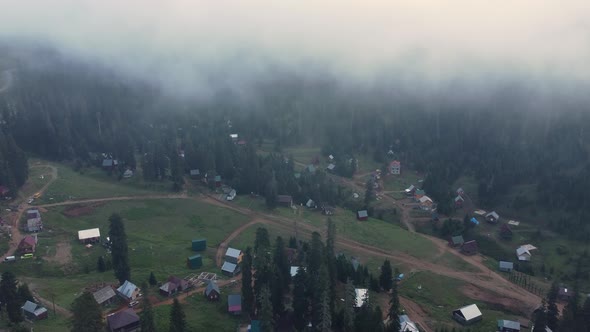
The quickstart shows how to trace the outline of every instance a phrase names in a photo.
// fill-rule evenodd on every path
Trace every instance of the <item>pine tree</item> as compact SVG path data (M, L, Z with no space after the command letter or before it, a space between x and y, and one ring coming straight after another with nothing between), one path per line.
M389 319L389 323L386 329L388 331L394 332L393 331L397 332L401 329L401 324L399 318L400 309L400 305L397 287L397 282L393 282L392 284L390 301L389 303L390 305L388 313Z
M393 282L393 274L391 265L389 261L390 260L385 260L382 266L381 267L381 272L379 282L380 286L386 291L388 291L391 289Z
M97 268L98 272L105 272L106 270L106 265L103 256L99 256L97 262Z
M380 306L376 306L373 312L373 316L371 320L371 325L369 329L370 331L375 332L383 332L384 330L383 318L383 314L381 309Z
M31 292L27 283L23 283L18 286L18 290L17 291L19 300L19 304L23 304L27 301L35 302L34 298Z
M112 214L109 219L110 223L109 234L112 245L111 247L112 255L112 260L115 276L121 284L130 279L130 270L128 256L128 252L127 239L124 226L121 217L117 214Z
M177 298L174 298L170 313L170 317L169 324L170 325L169 332L185 332L187 327L186 322L185 314L182 307Z
M354 330L354 326L355 314L354 309L356 305L356 297L355 288L353 284L351 279L349 278L346 283L345 288L345 292L343 312L343 331L349 332Z
M556 331L559 323L559 310L556 303L558 295L559 288L556 281L552 283L552 284L547 296L548 300L547 311L547 318L546 316L547 324L546 324L552 331Z
M544 299L542 305L539 309L535 318L534 324L534 328L531 332L545 332L547 323L547 317L545 300Z
M157 280L153 272L154 271L150 272L149 280L149 284L152 286L158 285L157 284Z
M95 300L91 293L85 291L82 295L75 299L72 305L72 314L73 314L71 322L72 327L71 332L78 332L83 331L86 332L102 332L104 328L102 313L102 310L99 305Z
M290 266L287 257L285 253L285 244L282 237L278 236L275 241L274 255L273 258L274 265L280 275L282 281L281 285L284 289L288 288L290 280Z
M8 271L2 274L2 280L0 280L0 301L2 306L5 306L10 322L17 323L23 321L23 318L21 310L22 303L20 303L19 295L17 289L17 283L15 275L12 272Z
M325 253L325 260L328 272L329 291L330 305L331 310L334 311L335 291L337 279L336 262L335 248L336 228L334 222L329 218L328 218L326 227L327 231Z
M140 314L140 324L142 332L156 332L156 329L154 319L154 314L153 310L152 305L149 299L149 289L147 285L144 280L142 285L142 289L144 293L141 302L142 306L142 310Z
M273 311L271 299L271 294L269 288L266 286L261 289L258 297L259 297L258 301L260 302L259 318L260 322L260 327L262 332L269 332L273 331L274 320L273 319Z
M254 253L257 257L257 255L261 254L261 249L265 251L267 251L270 246L270 240L269 236L268 231L266 228L262 227L258 227L256 231L256 235L254 247Z
M330 301L327 289L323 293L322 299L320 303L320 317L319 322L317 326L317 331L327 332L331 331L332 323L331 311L330 306Z
M249 246L245 251L242 260L241 264L242 278L242 295L243 311L249 314L254 314L254 293L252 283L252 260L251 249Z
M277 182L273 171L273 175L272 178L267 184L265 190L265 198L266 206L270 209L274 209L277 205L277 197L278 195Z
M294 322L295 328L299 331L303 330L307 324L309 316L309 302L307 294L308 290L308 275L305 269L300 266L297 272L293 279L293 302Z
M584 322L585 327L586 325L586 332L590 332L590 297L586 297L586 299L581 310L582 321L583 320Z
M374 186L374 181L372 178L367 181L366 185L365 198L364 196L365 207L368 208L371 202L375 200L376 196Z

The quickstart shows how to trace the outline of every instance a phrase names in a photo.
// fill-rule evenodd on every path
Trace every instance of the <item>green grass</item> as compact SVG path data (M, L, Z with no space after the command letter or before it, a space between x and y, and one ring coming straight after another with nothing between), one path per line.
M50 167L37 166L29 168L29 175L27 183L22 187L20 191L25 198L27 199L31 197L50 181L52 177L52 173Z
M62 207L53 208L44 214L45 231L39 234L39 246L34 260L20 260L13 264L0 264L0 272L9 269L19 276L32 277L32 282L38 285L42 294L48 295L52 289L59 292L55 302L61 305L68 306L77 294L87 285L98 282L115 282L112 271L101 273L95 272L98 255L108 255L99 244L89 249L77 242L77 230L99 227L103 238L108 235L108 217L115 212L119 213L124 219L128 241L132 280L138 285L147 278L152 270L160 281L171 275L182 277L194 272L205 271L220 273L220 269L214 264L216 250L220 243L236 228L248 221L247 217L230 210L204 204L193 200L165 199L138 201L111 202L97 208L92 214L75 218L69 218L61 214ZM191 240L197 238L206 238L208 248L200 254L203 256L203 268L192 271L186 267L186 258L194 253L191 249ZM73 262L63 267L43 259L52 256L55 251L55 245L61 240L70 241ZM90 274L85 274L86 266L90 270ZM35 280L43 277L43 281Z
M416 172L409 170L403 170L401 175L386 175L383 179L384 191L393 191L400 192L403 191L412 185L419 186L418 180L422 178ZM393 197L397 199L405 197L405 194L403 193L398 193L397 197Z
M84 169L82 173L76 172L68 166L61 164L51 164L58 168L58 179L53 182L47 189L44 195L36 201L37 204L52 203L63 201L71 199L76 200L107 197L114 197L136 195L147 195L157 193L171 187L165 182L147 183L143 182L140 176L136 175L134 178L118 181L115 176L110 177L104 172L97 168L92 168Z
M426 312L429 316L443 326L456 327L462 327L452 319L452 311L463 306L475 303L483 314L483 320L468 327L473 331L496 331L497 319L511 319L517 316L510 313L504 313L499 308L480 301L475 301L470 299L460 292L460 288L466 285L464 282L424 271L413 274L405 279L400 285L400 294L419 304Z
M406 253L419 258L429 258L436 250L434 245L428 240L416 234L411 233L394 223L390 223L372 218L367 221L357 221L355 213L341 209L337 209L336 214L330 218L335 222L338 235L366 244L382 248L386 250L399 251ZM325 227L327 217L323 215L318 211L312 211L299 206L300 213L296 215L289 208L277 208L271 213L310 224L321 229ZM246 206L250 208L269 212L266 208L262 199L254 200L249 198L242 200L237 200L238 204Z
M462 259L452 254L447 252L442 255L442 256L431 259L431 262L442 265L452 268L456 270L472 272L480 271L472 265L468 263Z
M227 295L240 293L239 289L228 290L223 288L221 290L221 300L217 302L208 302L202 294L194 294L187 299L187 303L181 305L186 316L187 328L188 331L235 331L242 319L240 316L234 316L227 313ZM169 327L169 318L171 305L154 307L156 327L158 331L168 331Z
M321 156L321 150L319 147L301 146L293 147L285 148L283 152L286 156L291 155L294 160L307 165L312 161L315 156L320 156L320 159L324 159Z
M43 320L32 322L34 323L26 322L21 323L25 327L32 328L31 331L56 332L61 332L70 330L69 322L67 318L60 315L53 315L51 308L47 308L49 312L48 318ZM0 322L1 326L5 327L4 320Z

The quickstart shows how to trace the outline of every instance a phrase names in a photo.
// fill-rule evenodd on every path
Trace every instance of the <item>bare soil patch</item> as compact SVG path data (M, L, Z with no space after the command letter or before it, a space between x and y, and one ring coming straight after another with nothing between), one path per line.
M98 202L99 203L95 203L87 205L75 205L69 206L61 213L67 217L71 217L71 218L83 216L92 214L96 208L100 207L100 206L104 205L104 203Z
M498 307L499 309L512 311L512 312L520 314L526 317L530 316L530 312L525 312L521 304L511 298L505 297L494 292L480 288L472 284L468 284L460 288L461 293L472 299L474 299L482 301Z
M50 257L46 257L46 260L50 262L54 262L60 265L66 265L72 261L71 246L71 245L68 241L62 240L56 244L56 251L54 256Z

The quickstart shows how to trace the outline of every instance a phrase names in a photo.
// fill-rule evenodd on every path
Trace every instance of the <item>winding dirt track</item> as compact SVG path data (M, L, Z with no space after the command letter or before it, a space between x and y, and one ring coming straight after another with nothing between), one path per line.
M438 251L437 255L441 255L447 252L453 254L476 268L477 272L456 271L449 267L418 259L410 255L400 252L393 252L338 236L336 240L336 245L341 248L345 248L372 256L376 256L400 262L416 270L422 270L464 281L484 291L505 299L513 299L514 305L513 310L528 316L530 312L538 306L541 301L539 297L511 283L498 274L488 269L482 262L481 257L475 256L467 257L448 247L445 242L437 238L415 233L428 239L436 246ZM288 218L261 212L238 206L205 195L191 197L185 193L176 195L156 195L115 197L70 201L40 205L36 207L51 207L100 202L151 199L191 199L217 206L227 208L251 217L251 220L233 231L220 245L216 253L216 263L221 266L223 256L228 243L248 228L257 223L270 224L289 231L293 230L294 221ZM429 331L426 322L428 318L420 306L405 298L400 300L413 319ZM13 219L13 233L9 252L14 252L22 236L18 227L18 221L26 209L31 207L27 204L21 204L18 212ZM413 225L410 221L410 207L400 205L392 198L384 195L385 199L389 200L402 210L402 221L411 232L415 232ZM314 232L322 232L322 229L302 222L297 222L298 231L308 235ZM46 189L58 176L56 167L47 165L38 165L32 167L50 167L52 171L52 178L39 192L43 193ZM182 299L203 289L196 289L181 296ZM350 180L342 181L357 188L362 187ZM167 300L154 305L161 305L168 304L172 300ZM48 300L40 298L42 302L49 304ZM66 309L61 308L65 314L70 312ZM224 285L230 281L224 281L219 284Z

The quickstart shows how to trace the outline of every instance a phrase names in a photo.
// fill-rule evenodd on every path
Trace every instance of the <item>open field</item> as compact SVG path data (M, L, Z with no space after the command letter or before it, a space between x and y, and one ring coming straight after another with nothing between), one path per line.
M75 200L119 196L142 195L147 195L169 189L168 182L152 184L152 183L143 185L139 175L129 179L124 179L119 182L115 176L110 177L103 171L97 168L88 168L84 169L83 174L74 171L71 167L61 164L50 164L58 168L58 177L47 189L44 195L37 200L34 204L41 204L54 203L69 200Z
M335 215L331 216L336 226L337 234L344 237L366 244L376 246L387 250L403 252L419 258L429 258L436 250L434 245L428 240L416 234L411 233L396 224L386 222L372 218L366 221L360 221L356 220L355 213L342 209L337 209ZM277 208L271 214L276 214L284 217L293 218L299 222L308 223L316 227L324 227L326 223L327 217L323 215L318 211L310 211L303 207L298 207L300 214L296 216L289 208ZM240 198L237 203L252 209L270 212L265 208L263 199Z
M416 273L410 276L400 284L400 293L420 305L422 309L426 312L432 321L439 322L434 326L445 326L458 328L462 327L452 319L452 311L463 306L476 303L483 315L483 320L469 327L473 331L479 331L483 332L496 331L497 319L511 319L519 316L502 313L503 309L496 305L492 305L484 301L471 299L463 293L469 293L468 286L462 282L425 271Z

